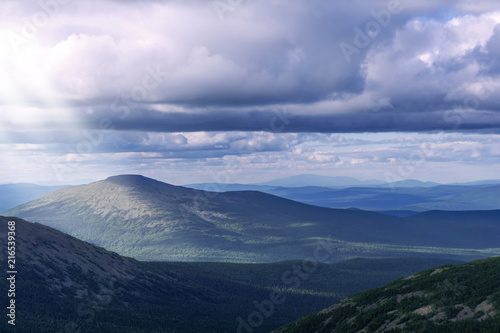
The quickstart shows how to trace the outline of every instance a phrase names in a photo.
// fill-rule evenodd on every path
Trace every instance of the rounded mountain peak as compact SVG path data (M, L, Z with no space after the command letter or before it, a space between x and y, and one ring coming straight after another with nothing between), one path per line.
M165 185L169 185L169 184L150 178L141 175L131 174L127 174L123 175L118 175L109 177L104 180L104 182L112 183L117 185L128 186L134 186L150 184L158 184L160 183Z

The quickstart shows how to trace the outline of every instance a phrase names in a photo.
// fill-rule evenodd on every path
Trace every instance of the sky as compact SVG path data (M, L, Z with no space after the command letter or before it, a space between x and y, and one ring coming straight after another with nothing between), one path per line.
M386 180L415 179L448 183L500 178L500 8L497 1L443 0L360 0L338 1L316 0L198 0L102 1L50 0L5 1L0 2L0 183L80 184L119 174L140 174L178 185L203 182L252 183L298 174L312 174Z

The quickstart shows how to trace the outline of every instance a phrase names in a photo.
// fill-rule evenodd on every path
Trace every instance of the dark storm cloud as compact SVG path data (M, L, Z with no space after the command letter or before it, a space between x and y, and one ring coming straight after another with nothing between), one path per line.
M55 105L71 109L75 119L89 128L99 128L99 119L110 118L116 130L167 132L190 131L352 132L459 130L499 129L500 91L500 46L500 15L493 0L472 5L469 1L421 1L417 2L392 0L361 1L238 1L107 1L71 2L59 8L49 18L50 24L41 24L31 36L24 36L23 17L34 18L44 7L7 1L12 18L2 14L7 52L17 35L19 56L0 54L0 69L6 73L5 82L0 80L0 100L4 103L7 114L21 114L28 111L11 110L8 105L25 105L47 115L46 128L60 127L65 121L51 122L56 113L46 111ZM287 108L292 118L280 119L275 110ZM128 111L127 118L120 117L117 108ZM222 14L217 4L227 4ZM17 125L10 118L4 124Z
M123 119L117 118L110 118L110 122L116 131L171 132L226 131L260 131L278 133L309 132L328 133L380 132L399 131L411 132L424 131L452 131L489 130L496 131L500 126L500 112L495 112L460 108L443 111L421 111L423 107L432 108L431 104L407 104L405 100L402 104L390 109L338 114L307 114L307 106L304 107L304 114L292 114L277 110L264 110L240 112L236 110L230 111L215 111L194 113L178 112L167 113L150 110L135 110ZM107 117L107 113L103 112L100 119L99 113L94 114L92 118L87 119L87 127L96 129L102 117ZM471 98L469 103L479 103Z
M496 26L494 34L488 42L486 46L485 50L477 49L474 55L478 60L478 61L484 65L482 72L483 75L493 75L498 76L500 73L500 25Z

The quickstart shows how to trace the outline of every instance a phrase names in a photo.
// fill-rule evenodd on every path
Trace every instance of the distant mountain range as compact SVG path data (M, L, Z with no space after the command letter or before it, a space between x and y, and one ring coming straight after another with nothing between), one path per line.
M10 184L0 185L0 211L6 210L35 199L41 196L57 189L62 186L43 186L32 184L25 184L19 183L17 184Z
M370 180L360 180L352 177L336 176L324 176L312 174L302 174L293 176L276 179L262 183L250 184L248 185L264 185L282 187L306 187L313 186L337 188L358 187L386 187L390 188L399 187L431 187L441 185L459 185L463 186L488 185L500 184L500 179L492 180L486 180L448 184L410 179L390 182L372 179Z
M433 182L425 182L411 179L392 182L389 182L377 180L359 180L353 177L329 176L323 176L311 174L304 174L288 177L280 178L265 182L249 184L219 184L211 183L189 184L184 186L189 187L199 188L202 186L213 186L238 185L247 188L254 186L257 188L266 187L281 187L290 188L313 187L339 188L362 187L384 187L388 188L407 187L429 187L441 185L441 184ZM496 182L500 184L500 180Z
M466 214L451 214L447 212L439 212L439 217L428 223L428 216L418 214L407 218L403 218L359 210L329 209L304 204L260 192L246 191L219 193L196 190L167 184L146 177L134 175L123 175L86 185L65 187L45 195L38 199L6 211L3 215L16 216L50 226L84 240L121 254L143 260L251 262L269 262L309 257L321 243L327 244L331 250L330 261L338 261L358 256L365 257L428 256L469 260L500 254L500 239L495 236L500 234L500 211L470 212Z
M318 263L314 273L301 280L300 286L295 285L298 276L282 277L304 263L295 261L266 264L192 263L142 262L116 254L82 241L51 228L19 219L0 217L0 238L7 239L7 221L15 220L16 244L16 324L17 332L93 332L122 333L151 332L216 333L237 331L240 317L244 321L262 306L269 310L269 300L271 291L283 292L279 304L273 305L273 315L266 319L254 332L267 332L312 312L317 311L349 295L380 286L400 277L408 276L422 270L442 265L456 263L450 260L409 258L376 260L359 259L333 264ZM1 261L6 263L7 242L0 242ZM0 322L0 332L14 331L5 319ZM0 287L6 294L10 287L6 278L1 278Z
M276 179L267 182L255 184L258 185L262 185L286 187L302 187L311 186L334 187L355 187L359 186L382 185L386 183L378 180L370 180L362 181L351 177L331 176L323 176L311 174L300 175L287 177Z
M500 180L486 180L464 183L456 183L444 185L433 182L425 182L411 179L389 183L377 180L369 180L363 181L350 177L334 177L306 174L273 180L268 182L257 184L238 184L206 183L183 185L185 187L215 192L234 191L258 191L317 206L335 208L357 208L368 210L379 211L400 216L410 215L414 212L438 209L443 210L485 210L500 209L500 187L491 185L500 185ZM10 184L0 185L0 212L18 206L64 186L43 186L26 184Z
M208 183L188 185L192 188L203 190L208 189L212 191L243 191L248 190L259 191L304 203L322 207L337 208L356 208L387 213L393 215L399 215L398 211L407 211L405 215L409 215L413 212L421 212L431 210L456 210L460 211L471 210L491 210L500 209L500 185L485 184L481 185L441 185L429 187L423 186L418 186L405 187L395 186L391 188L386 186L333 188L318 186L296 187L281 187L264 185L225 184Z
M316 333L343 332L347 333L366 332L499 332L500 326L500 258L491 258L461 265L447 266L425 271L404 279L400 279L378 289L370 290L348 298L330 307L288 325L273 333Z

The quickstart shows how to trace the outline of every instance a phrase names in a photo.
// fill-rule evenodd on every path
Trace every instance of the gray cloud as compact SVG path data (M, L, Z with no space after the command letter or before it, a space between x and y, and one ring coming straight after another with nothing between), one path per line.
M441 130L452 131L487 130L497 132L500 126L500 112L484 110L471 110L466 107L447 110L443 111L435 110L431 102L414 105L396 99L394 107L372 111L361 111L336 114L314 114L314 106L297 107L305 114L294 114L272 110L260 110L241 112L237 109L228 111L218 111L213 108L209 111L192 113L182 112L174 112L168 113L151 110L134 110L123 120L115 117L114 124L116 130L125 131L133 130L158 132L199 131L262 131L279 133L284 132L310 132L335 133L408 131L408 132ZM97 127L100 119L97 112L93 117L87 119L87 127ZM100 116L105 117L107 113L103 112ZM473 99L470 103L477 101Z
M2 111L10 114L9 106L15 104L38 109L46 115L46 126L50 128L55 105L70 108L76 120L95 127L96 115L86 112L90 107L101 117L116 119L116 98L124 99L131 114L124 120L115 122L118 130L167 131L216 131L233 130L256 131L268 128L276 108L289 107L295 118L282 131L314 132L413 131L443 129L457 130L456 122L447 122L445 118L458 108L476 109L461 120L460 130L498 129L499 94L498 31L500 16L489 3L473 8L466 2L443 1L414 3L387 1L361 2L363 6L342 2L318 1L307 2L261 1L244 2L225 13L225 20L221 20L211 3L198 1L102 2L92 5L73 2L64 6L30 39L19 45L21 56L0 55L7 77L0 100ZM0 25L5 33L22 34L22 18L41 10L37 7L7 2L15 14ZM342 43L357 49L346 60L341 47ZM65 122L52 121L56 127Z
M373 142L368 138L346 139L347 133L378 133L383 136L392 132L451 132L499 134L500 130L500 12L496 1L425 1L361 0L352 2L318 0L306 1L264 0L226 2L233 10L218 12L211 1L192 0L188 1L71 1L65 5L49 8L39 5L48 1L9 1L0 2L0 142L5 152L4 159L37 159L35 164L24 163L20 168L42 163L67 165L77 159L76 168L97 168L107 161L118 164L116 173L142 161L165 167L186 168L187 159L204 167L222 166L230 159L238 159L259 171L295 167L305 171L310 164L319 170L357 166L369 169L393 163L419 148L420 143L397 144ZM427 156L431 163L458 161L496 163L498 152L480 139L469 141L458 138L451 141L435 143L435 154ZM142 170L153 172L154 166L141 166Z

